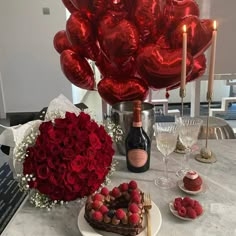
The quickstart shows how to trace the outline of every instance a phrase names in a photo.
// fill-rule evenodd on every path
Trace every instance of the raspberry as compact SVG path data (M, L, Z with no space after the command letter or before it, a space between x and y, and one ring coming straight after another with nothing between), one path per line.
M187 209L187 216L190 218L195 219L197 217L197 213L196 212L193 208L189 207Z
M129 222L134 225L138 223L139 221L139 215L134 213L135 214L130 215L129 218Z
M139 194L138 196L137 194L132 197L132 202L139 204L141 202L141 198Z
M134 189L138 188L137 187L137 182L133 180L129 182L129 188Z
M101 201L95 200L92 204L92 208L95 209L99 209L101 207L102 203Z
M186 208L182 206L182 208L181 206L178 210L178 215L182 217L185 217L187 212Z
M131 197L135 196L136 195L140 195L139 191L136 189L135 189L131 191Z
M194 200L193 200L189 197L184 197L181 204L182 204L182 206L186 207L190 206L191 203L193 205L194 204Z
M175 198L174 202L180 202L181 203L182 202L182 198L180 197L176 198Z
M108 188L104 187L101 189L101 194L105 196L106 196L110 193L109 192Z
M196 206L200 206L201 207L200 203L196 200L194 200L194 209Z
M121 194L119 188L115 187L114 187L111 193L113 197L114 195L115 198L120 196Z
M139 208L138 208L137 204L133 203L129 206L129 211L133 213L138 213L139 212Z
M116 211L116 217L121 220L126 216L126 215L123 209L119 209L117 210Z
M99 211L103 214L107 213L109 211L107 207L104 205L102 205L99 209Z
M102 221L103 220L103 216L101 212L97 211L95 211L92 216L93 219L97 221Z
M203 210L201 206L199 205L198 205L194 207L194 209L196 212L197 216L201 215L203 212Z
M94 202L96 200L100 201L103 201L104 197L102 194L96 193L93 198Z
M126 183L122 183L120 186L120 190L123 192L127 191L129 187L130 186Z
M176 201L178 202L174 202L174 206L175 210L177 210L178 211L182 206L180 201Z

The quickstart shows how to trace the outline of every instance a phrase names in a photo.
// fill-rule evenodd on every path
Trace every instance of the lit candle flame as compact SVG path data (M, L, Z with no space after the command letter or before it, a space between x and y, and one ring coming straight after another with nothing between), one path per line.
M216 30L217 28L217 24L215 20L213 23L213 29Z
M183 25L183 32L186 33L187 29L186 30L186 25Z

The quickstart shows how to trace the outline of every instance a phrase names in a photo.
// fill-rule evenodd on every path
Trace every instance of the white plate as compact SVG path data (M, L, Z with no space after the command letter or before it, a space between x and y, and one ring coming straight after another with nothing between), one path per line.
M195 191L191 191L186 189L184 186L183 180L179 180L178 182L177 180L177 184L180 189L185 192L192 195L197 195L197 194L206 192L207 188L207 186L205 182L203 182L201 188L199 190Z
M80 212L78 218L78 227L80 231L83 236L118 236L118 234L113 233L99 230L92 228L88 223L84 217L84 207L83 207ZM152 202L152 207L150 211L151 220L152 230L152 236L158 235L157 234L160 229L162 222L162 218L160 210L154 202ZM145 226L145 229L137 236L145 236L147 235L146 228ZM144 224L146 225L145 221Z
M198 216L194 219L187 217L183 217L179 216L177 211L176 211L174 207L174 203L172 202L170 202L169 205L170 210L174 216L175 216L180 219L187 221L192 221L197 219L203 215L203 212L202 214Z

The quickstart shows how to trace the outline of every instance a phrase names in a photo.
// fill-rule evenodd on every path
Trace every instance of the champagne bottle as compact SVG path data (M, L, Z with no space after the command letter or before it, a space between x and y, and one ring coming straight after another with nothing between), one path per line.
M151 143L149 138L145 131L144 131L142 127L141 112L141 108L142 104L141 101L134 101L133 114L133 122L125 141L126 153L127 168L132 172L136 172L136 173L148 171L150 164L150 149Z

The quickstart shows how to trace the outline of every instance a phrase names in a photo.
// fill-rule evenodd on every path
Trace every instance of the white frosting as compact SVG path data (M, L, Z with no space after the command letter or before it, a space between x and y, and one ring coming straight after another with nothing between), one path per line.
M189 171L186 173L186 177L193 180L197 178L198 178L198 173L194 171Z

